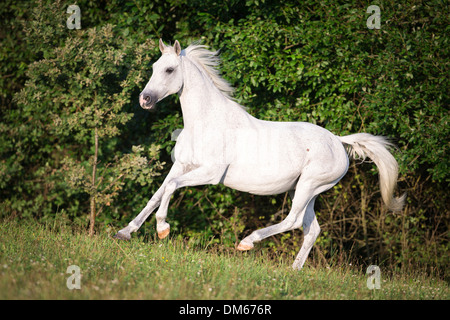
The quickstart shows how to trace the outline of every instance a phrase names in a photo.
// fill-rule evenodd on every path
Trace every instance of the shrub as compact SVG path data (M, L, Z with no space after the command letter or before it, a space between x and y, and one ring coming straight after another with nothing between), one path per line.
M33 22L41 16L43 10L49 15L54 14L53 18L58 18L61 8L38 7L35 11L35 18L27 32L30 41L42 50L43 58L31 64L27 71L27 79L24 88L14 96L19 109L9 117L16 122L24 121L11 135L16 141L14 159L25 168L31 164L38 167L30 170L24 178L27 192L39 190L45 185L45 194L39 194L32 202L33 206L39 204L42 208L36 212L34 206L32 214L45 215L54 213L56 203L61 209L78 216L79 202L89 202L90 218L90 234L94 232L95 217L105 208L109 207L128 181L138 182L144 185L151 182L153 176L157 175L162 165L158 160L158 146L153 144L148 148L133 146L130 151L125 153L118 150L119 142L117 138L123 130L124 125L131 120L133 114L125 111L135 87L144 81L140 64L148 63L152 46L149 40L136 47L134 42L114 34L112 25L89 29L60 31L59 36L66 38L61 46L54 47L58 42L51 36L53 28L33 28ZM15 210L12 201L8 210ZM25 215L28 210L19 210ZM34 180L30 186L30 176ZM151 159L151 168L147 156ZM76 204L71 206L71 199Z

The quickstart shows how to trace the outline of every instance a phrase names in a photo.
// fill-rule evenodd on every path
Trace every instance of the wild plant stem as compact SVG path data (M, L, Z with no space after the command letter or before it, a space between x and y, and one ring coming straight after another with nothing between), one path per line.
M90 197L90 222L89 235L93 237L94 231L95 222L96 214L96 203L95 198L96 192L95 188L96 188L95 184L96 180L96 173L98 158L98 129L96 125L95 130L94 136L95 142L95 149L93 162L92 177L91 183L92 189Z

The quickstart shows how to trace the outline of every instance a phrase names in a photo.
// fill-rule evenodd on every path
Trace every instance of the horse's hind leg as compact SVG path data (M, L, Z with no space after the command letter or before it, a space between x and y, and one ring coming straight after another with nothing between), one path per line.
M292 266L292 268L296 270L300 270L303 266L316 240L319 235L321 230L314 212L314 206L316 197L313 197L307 206L305 214L303 220L303 234L304 232L303 242L302 246ZM299 227L298 224L294 224L292 229ZM293 198L293 195L290 196Z
M304 237L302 246L292 266L293 269L300 270L303 266L316 240L320 233L320 227L316 218L314 210L314 198L309 204L307 208L303 223L303 229Z
M297 258L293 266L296 269L300 269L305 261L320 231L320 228L315 217L314 210L314 204L315 200L318 195L334 186L341 178L343 174L325 175L320 175L316 170L315 174L305 175L301 176L297 184L292 203L292 207L287 217L281 222L277 224L255 231L247 237L242 240L238 246L237 249L242 251L252 249L254 242L258 242L267 237L284 232L299 228L303 225L305 229L305 233L304 242Z
M304 218L308 207L313 207L315 198L319 194L335 185L339 179L326 183L322 181L314 179L311 179L304 175L298 181L292 203L291 209L287 217L280 223L255 231L247 237L242 240L238 246L237 249L242 251L252 249L254 242L258 242L267 237L280 233L292 230L301 227L304 222Z

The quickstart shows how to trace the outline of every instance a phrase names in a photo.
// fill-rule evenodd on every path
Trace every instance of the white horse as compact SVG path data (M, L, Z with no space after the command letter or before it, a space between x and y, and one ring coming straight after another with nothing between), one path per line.
M162 239L169 234L170 227L166 220L170 197L177 189L188 186L195 186L221 183L234 189L259 195L269 195L289 192L292 197L292 207L287 217L280 223L255 231L241 241L237 248L242 251L252 249L255 242L276 234L303 227L304 242L293 264L293 269L301 269L320 231L314 210L315 199L321 193L331 188L346 174L349 164L349 156L372 159L378 167L382 198L389 209L397 211L402 209L405 196L394 198L393 193L396 186L398 171L397 162L388 150L390 144L385 138L364 133L340 137L319 126L302 122L273 122L256 119L231 98L232 88L219 74L217 67L220 62L216 52L207 51L203 45L191 45L182 51L178 40L171 46L166 46L160 39L159 46L162 56L153 66L153 75L138 98L143 109L153 109L156 103L171 94L179 93L184 123L184 128L178 137L174 151L175 161L164 182L137 217L114 236L120 239L130 239L131 233L137 231L150 214L159 206L156 215L158 236Z

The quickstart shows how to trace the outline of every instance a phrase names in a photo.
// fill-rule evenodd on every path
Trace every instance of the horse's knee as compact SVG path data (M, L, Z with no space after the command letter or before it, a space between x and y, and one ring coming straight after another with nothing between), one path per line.
M164 193L166 194L170 194L170 195L174 193L177 188L177 184L176 181L171 181L169 182L168 182L165 188Z

